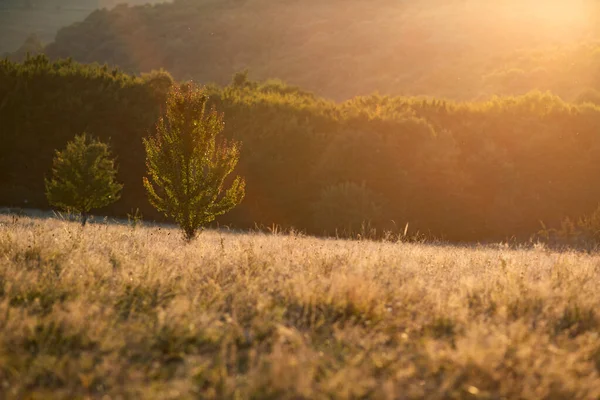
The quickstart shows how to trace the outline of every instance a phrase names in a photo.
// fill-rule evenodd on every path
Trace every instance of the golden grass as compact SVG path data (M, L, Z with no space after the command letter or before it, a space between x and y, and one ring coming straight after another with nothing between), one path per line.
M600 399L600 257L535 249L437 247L396 243L326 240L290 235L238 234L207 231L189 245L182 241L179 231L162 228L95 224L83 228L72 222L0 216L0 398L106 398L335 399L365 398L398 399Z

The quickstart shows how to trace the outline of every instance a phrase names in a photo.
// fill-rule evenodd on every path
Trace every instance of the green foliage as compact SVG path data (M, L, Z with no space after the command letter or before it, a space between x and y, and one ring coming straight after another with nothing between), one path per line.
M330 234L337 233L343 235L351 235L362 231L365 226L377 225L379 223L384 211L384 201L382 197L366 187L364 182L360 185L353 182L346 182L327 187L321 191L319 199L314 205L314 212L313 217L316 226L323 229Z
M237 176L224 192L225 181L233 171L239 159L239 143L221 138L224 123L223 116L213 109L206 113L207 95L191 83L171 90L168 97L165 116L158 121L156 135L144 140L147 156L148 177L144 177L144 185L153 206L176 221L184 232L186 239L191 240L198 228L213 221L216 217L229 211L242 201L245 191L245 181Z
M166 71L161 69L162 70L153 71L149 73L143 73L141 76L142 80L147 87L151 90L153 97L159 101L166 98L170 90L174 83L173 77Z
M70 60L50 61L46 56L34 56L20 64L0 59L0 134L2 141L0 148L0 204L18 207L48 208L43 177L53 161L55 149L63 148L68 141L82 132L92 132L102 143L110 141L112 150L119 160L119 180L127 188L120 201L105 208L107 214L123 217L133 208L140 206L145 216L156 218L148 204L144 202L144 189L140 182L144 172L144 152L142 138L155 123L166 97L156 90L151 80L126 75L118 69L97 65L81 65Z
M46 181L46 193L49 203L64 210L72 210L82 215L82 226L86 223L87 215L91 210L104 207L118 200L123 186L115 181L117 171L107 145L84 134L75 137L73 141L68 143L65 149L57 152L53 163L52 178Z
M479 241L515 239L527 240L539 230L539 220L551 227L559 226L563 216L584 216L596 207L600 198L600 186L596 184L600 172L599 107L589 104L571 104L550 93L533 92L517 97L497 97L488 101L459 103L447 100L373 95L336 103L279 81L260 82L247 79L243 85L209 86L205 89L207 111L214 107L228 117L221 136L230 140L243 143L236 168L248 184L243 203L213 222L243 229L276 224L284 231L293 228L315 235L334 228L316 224L314 206L325 189L343 182L365 182L365 186L387 201L376 230L402 234L408 221L411 231L455 241ZM15 207L47 208L43 178L56 150L78 133L89 130L105 143L109 140L120 165L118 179L126 188L120 201L104 208L106 215L124 218L137 207L147 220L166 220L147 200L142 180L146 170L143 141L158 119L172 81L164 70L137 77L100 65L83 65L67 60L52 62L40 55L20 63L0 60L0 126L3 143L0 147L0 204Z

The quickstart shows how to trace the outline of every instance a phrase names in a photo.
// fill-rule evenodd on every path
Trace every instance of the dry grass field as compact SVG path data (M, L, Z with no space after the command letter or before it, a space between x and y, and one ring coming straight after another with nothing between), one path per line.
M187 245L178 231L157 227L93 224L82 229L77 223L53 219L18 218L0 215L0 399L68 399L89 398L202 399L600 399L600 256L566 252L552 252L542 248L512 250L501 246L464 248L381 242L328 240L291 235L241 234L207 231Z

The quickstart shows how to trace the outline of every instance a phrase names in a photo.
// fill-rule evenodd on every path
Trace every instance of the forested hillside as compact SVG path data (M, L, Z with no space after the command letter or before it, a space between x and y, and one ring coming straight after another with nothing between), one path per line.
M254 82L239 73L227 87L209 86L210 102L225 113L226 134L244 143L237 173L246 178L248 195L240 207L218 221L240 227L277 224L318 233L361 229L360 223L367 218L377 230L403 230L408 222L411 231L427 232L453 240L482 240L515 237L526 239L540 228L540 220L555 226L565 215L578 216L592 211L600 200L600 129L600 106L570 104L551 94L534 92L518 97L501 97L482 102L459 102L403 97L364 96L337 104L278 81ZM43 180L50 170L54 149L63 148L67 141L84 130L110 144L118 158L120 180L125 186L121 200L101 212L123 216L139 207L148 219L160 218L147 203L141 180L145 169L142 138L151 132L172 81L165 71L137 77L101 66L82 65L69 61L51 62L41 55L20 65L9 61L0 62L0 113L2 145L0 151L0 204L47 208Z
M341 100L378 91L389 95L427 95L461 99L486 99L495 94L522 94L534 89L550 90L567 100L575 100L589 88L600 88L600 3L594 0L507 0L503 1L447 0L402 1L394 0L317 0L295 1L273 0L178 0L172 3L155 6L121 7L93 13L83 22L62 29L46 50L52 58L71 57L80 62L101 62L119 66L129 72L144 72L164 67L178 79L194 79L202 83L214 82L225 85L233 73L248 68L253 79L279 78L330 98Z
M35 34L39 39L41 43L49 43L54 40L57 31L61 28L83 20L93 11L99 8L112 8L118 3L125 3L135 5L160 2L165 0L0 0L0 55L17 51L29 36Z

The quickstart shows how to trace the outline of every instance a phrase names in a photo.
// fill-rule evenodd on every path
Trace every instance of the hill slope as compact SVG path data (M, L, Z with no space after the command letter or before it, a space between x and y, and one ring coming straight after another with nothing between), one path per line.
M0 397L7 399L29 398L260 399L525 399L586 400L600 397L600 332L599 256L531 250L441 248L396 243L350 242L287 236L206 232L191 244L185 244L174 230L91 224L82 230L78 224L52 220L13 219L0 215L0 378Z
M0 56L5 53L11 53L17 50L29 35L34 34L38 36L43 43L48 43L54 40L57 31L61 28L83 20L93 11L99 8L113 7L118 3L138 4L153 3L167 0L45 0L41 1L29 0L0 0Z
M378 91L388 94L422 94L467 99L501 93L520 94L536 88L552 90L570 100L587 87L600 87L600 50L594 43L599 37L596 23L600 21L599 5L592 0L539 0L491 2L476 0L433 0L414 2L379 0L375 2L359 0L296 1L270 0L178 0L173 3L150 7L117 7L111 11L97 11L83 22L63 29L46 51L52 57L73 57L77 61L115 64L131 72L147 71L162 67L168 69L178 79L193 79L203 82L227 83L234 72L247 68L256 79L279 78L330 98L343 99Z

